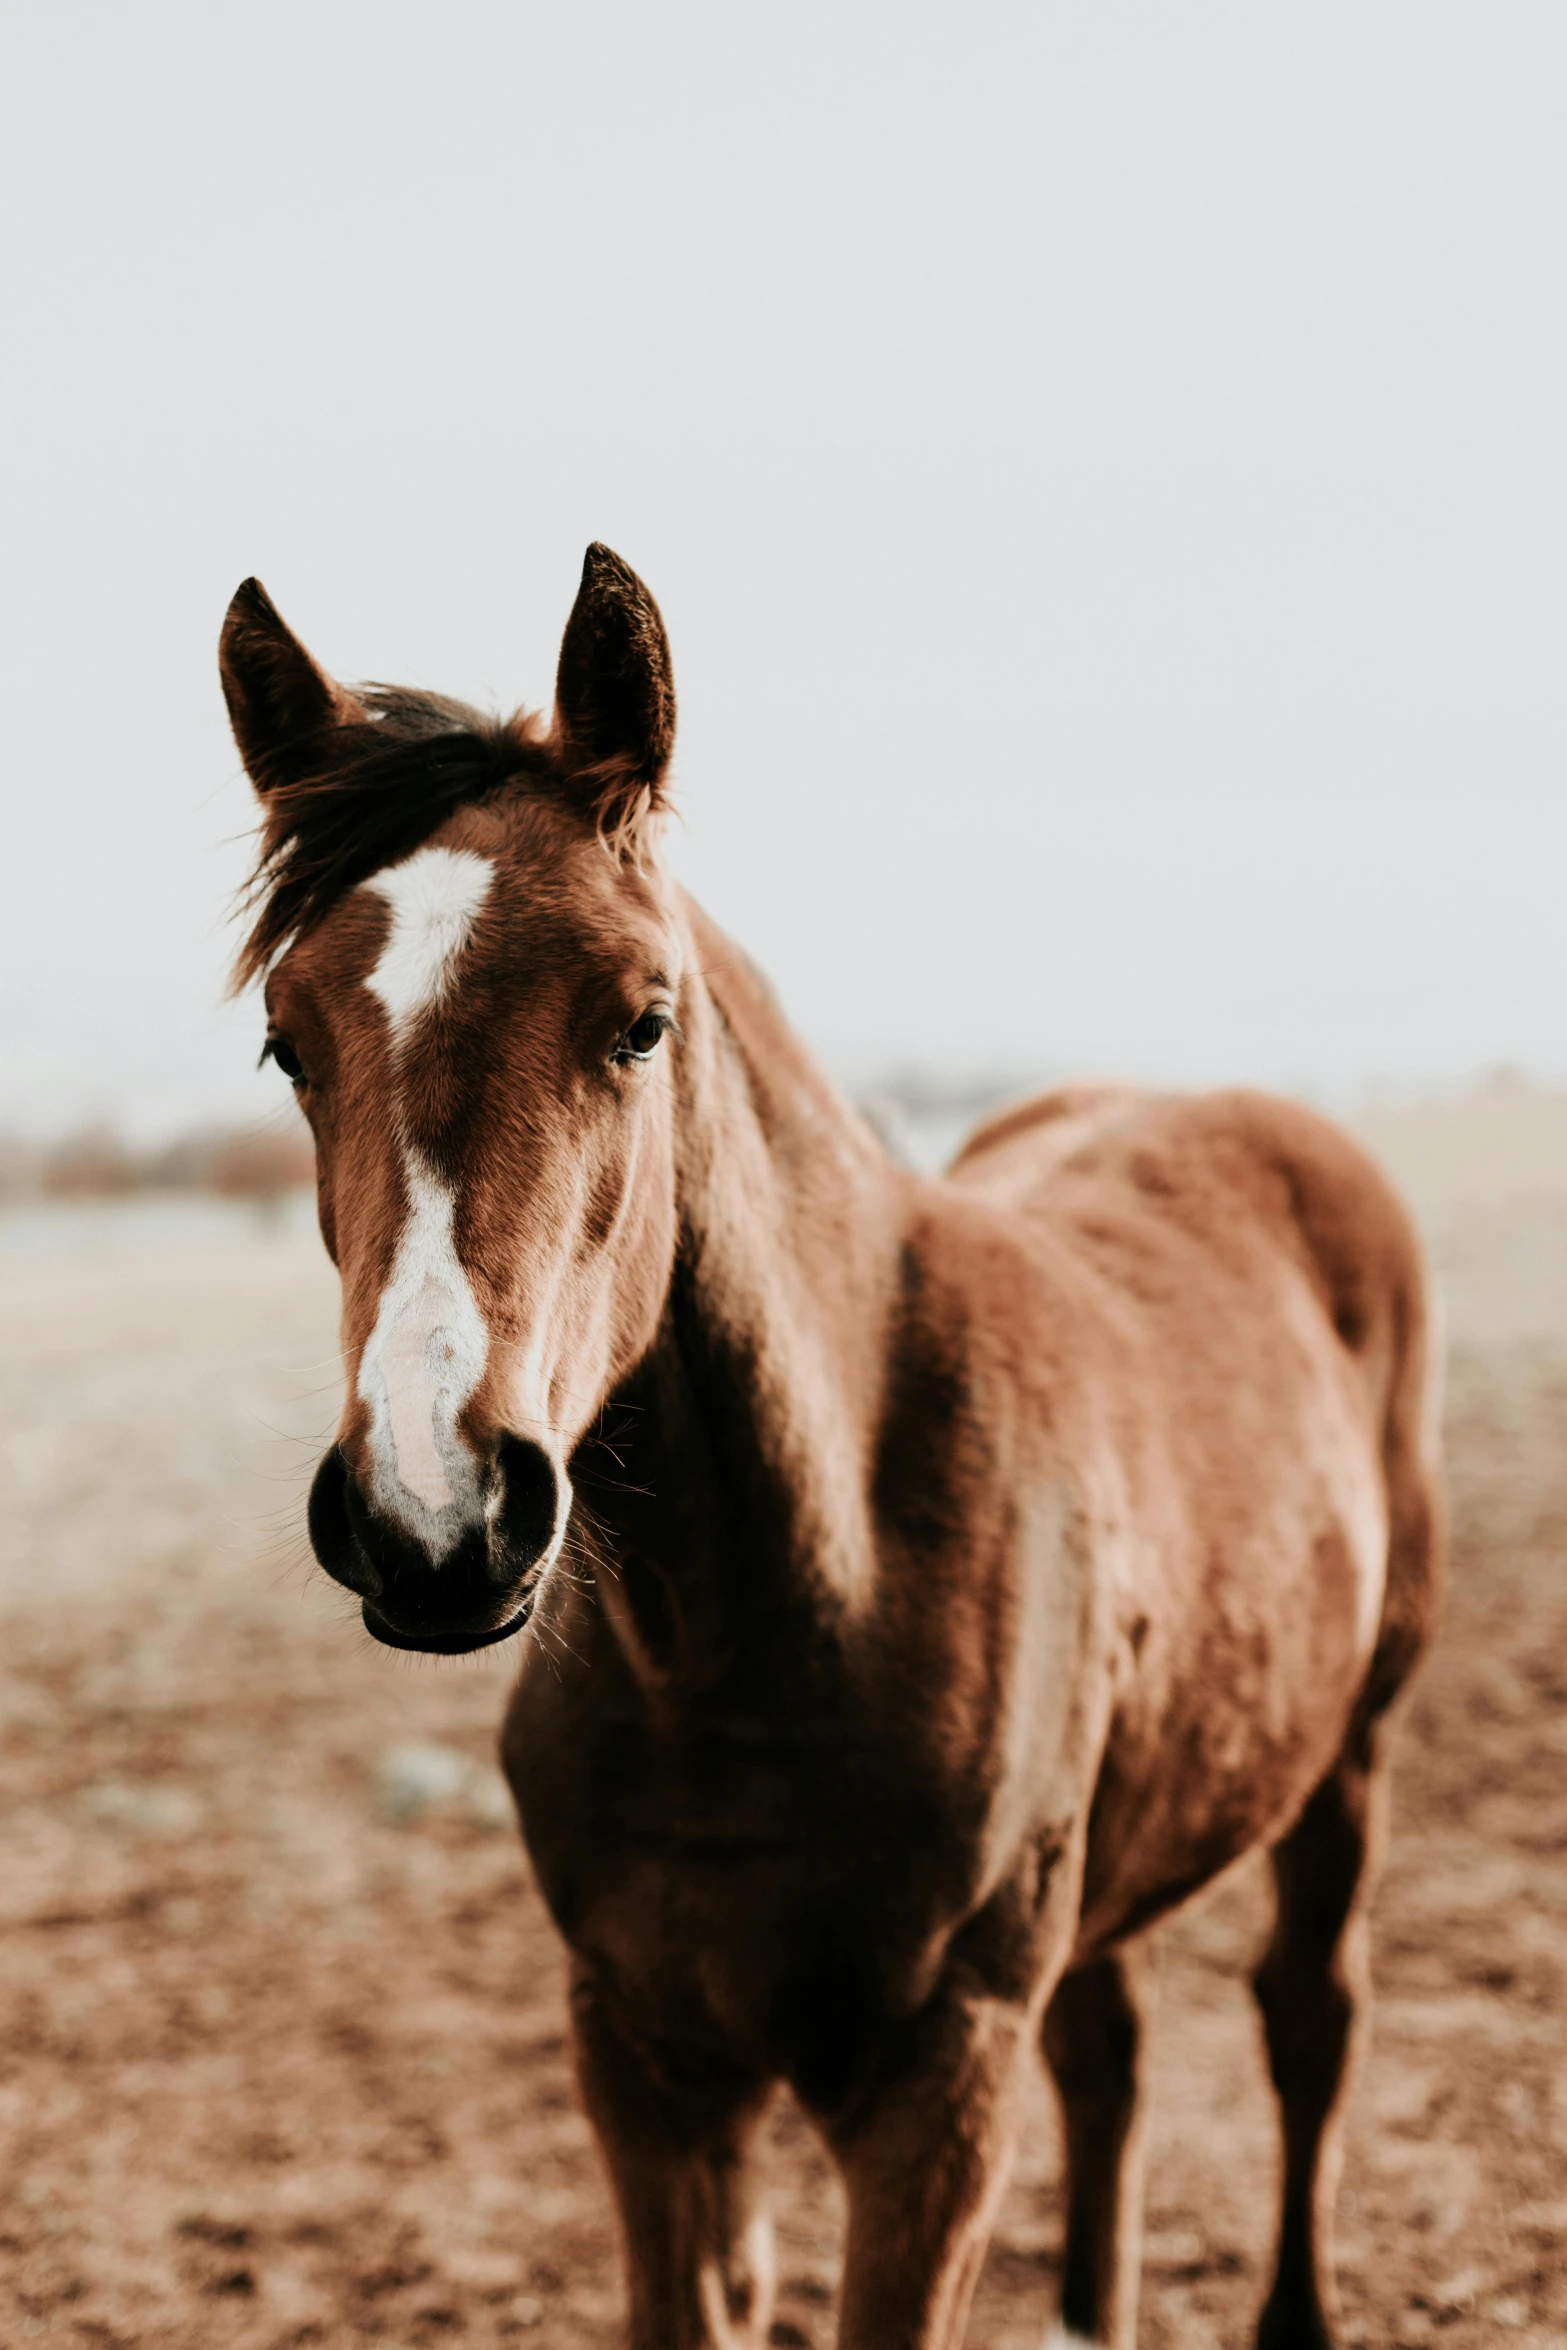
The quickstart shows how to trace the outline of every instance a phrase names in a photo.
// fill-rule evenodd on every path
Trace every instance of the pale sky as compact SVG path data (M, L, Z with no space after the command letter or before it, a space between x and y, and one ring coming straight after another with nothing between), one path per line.
M680 868L771 972L802 1029L852 1079L889 1064L1263 1080L1330 1092L1457 1083L1499 1061L1567 1078L1567 699L1567 10L1552 4L1070 5L562 5L8 0L0 15L5 840L0 859L0 1128L45 1129L106 1112L148 1131L270 1107L257 1004L223 1005L224 911L250 806L224 726L213 648L228 594L253 570L328 667L500 702L545 701L585 542L602 537L639 568L665 608L682 699Z

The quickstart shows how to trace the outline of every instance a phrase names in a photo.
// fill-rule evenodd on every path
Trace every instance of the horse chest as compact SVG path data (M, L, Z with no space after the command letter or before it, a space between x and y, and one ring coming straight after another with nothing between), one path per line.
M830 1722L813 1736L752 1720L744 1729L660 1736L634 1715L520 1720L530 1710L519 1704L508 1728L507 1760L540 1886L571 1948L613 1998L628 2027L648 2044L717 2054L784 2073L824 2105L878 2027L921 2004L972 1884L972 1838L950 1791L911 1776L872 1741L836 1737ZM549 1752L548 1779L531 1766Z

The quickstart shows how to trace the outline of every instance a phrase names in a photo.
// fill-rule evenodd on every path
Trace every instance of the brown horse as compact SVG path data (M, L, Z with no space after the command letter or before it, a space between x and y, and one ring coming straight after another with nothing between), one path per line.
M1422 1262L1401 1204L1348 1140L1303 1108L1239 1092L1190 1100L1081 1089L1025 1104L984 1127L942 1181L898 1170L811 1062L758 976L669 878L658 851L675 704L662 620L637 577L595 546L563 639L554 721L494 721L430 695L333 683L247 582L223 630L222 681L265 818L245 976L267 972L268 1044L315 1128L322 1232L342 1276L348 1402L309 1504L314 1549L385 1643L455 1653L531 1624L503 1754L540 1884L573 1955L576 2059L625 2230L634 2350L764 2343L771 2268L748 2159L773 2086L789 2082L842 2166L849 2211L840 2341L859 2350L957 2345L1014 2140L1020 2077L1040 2044L1061 2092L1069 2173L1062 2320L1076 2336L1130 2346L1138 2292L1144 1929L1256 1845L1273 1849L1278 1923L1256 1978L1285 2132L1282 2232L1258 2339L1272 2350L1332 2341L1334 2143L1366 1980L1366 1905L1380 1819L1386 1715L1431 1629L1440 1542Z

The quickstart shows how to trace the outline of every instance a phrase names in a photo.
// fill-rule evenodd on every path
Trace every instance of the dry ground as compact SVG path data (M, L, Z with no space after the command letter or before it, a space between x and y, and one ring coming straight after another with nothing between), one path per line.
M564 2057L560 1956L506 1819L490 1757L506 1662L416 1663L371 1647L343 1601L305 1573L295 1526L306 1467L332 1416L333 1286L313 1241L295 1232L129 1236L105 1224L64 1245L24 1249L0 1230L0 1718L5 1794L0 1840L0 2344L197 2346L613 2344L619 2295L608 2207ZM1377 2028L1355 2107L1340 2218L1350 2342L1567 2350L1567 1105L1501 1100L1365 1121L1418 1200L1449 1297L1455 1552L1445 1639L1402 1727L1394 1841L1377 1917ZM1259 1875L1246 1870L1165 1934L1142 2341L1156 2350L1243 2343L1264 2280L1275 2170L1272 2118L1244 1979L1265 1915ZM970 2335L991 2350L1040 2342L1060 2236L1053 2116L1041 2091ZM815 2144L786 2108L777 2117L783 2284L776 2341L827 2344L840 2206Z

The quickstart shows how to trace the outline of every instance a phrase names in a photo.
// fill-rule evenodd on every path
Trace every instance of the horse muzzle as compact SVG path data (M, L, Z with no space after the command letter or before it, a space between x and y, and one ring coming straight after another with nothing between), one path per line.
M307 1523L315 1556L326 1573L360 1597L365 1627L386 1646L435 1654L466 1654L509 1637L527 1623L542 1572L553 1556L565 1514L561 1475L540 1446L503 1434L483 1472L483 1509L438 1556L392 1515L375 1507L340 1447L334 1446L322 1460L312 1483Z

